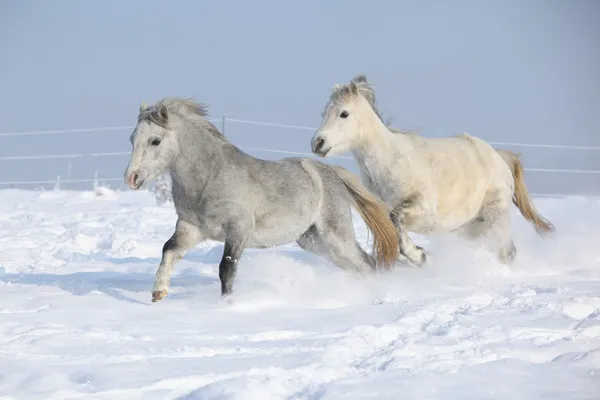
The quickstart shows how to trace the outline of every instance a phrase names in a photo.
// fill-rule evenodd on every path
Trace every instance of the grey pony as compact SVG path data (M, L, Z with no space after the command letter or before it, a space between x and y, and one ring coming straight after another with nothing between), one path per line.
M153 303L167 296L173 264L182 258L185 252L203 240L209 239L224 242L224 250L219 266L222 298L232 292L238 262L245 248L265 248L295 241L304 250L322 256L341 268L361 273L376 271L380 265L391 268L399 253L397 231L390 220L388 207L360 183L360 178L342 167L329 165L310 158L286 158L276 161L258 159L242 151L234 145L206 118L206 106L187 99L165 97L152 106L141 103L136 125L130 138L133 148L125 174L125 182L136 191L166 171L171 173L173 199L178 218L174 233L163 246L161 262L156 273L152 296ZM351 211L351 205L357 210L374 236L372 256L365 252L356 240Z

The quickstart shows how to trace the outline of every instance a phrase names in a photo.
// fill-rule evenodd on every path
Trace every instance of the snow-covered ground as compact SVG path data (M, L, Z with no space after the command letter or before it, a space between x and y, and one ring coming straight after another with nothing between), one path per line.
M405 267L361 281L292 245L266 250L248 250L240 265L232 303L221 302L217 268L223 244L215 242L199 244L175 267L170 294L162 302L151 303L151 288L164 241L171 235L176 217L171 205L156 206L152 194L144 192L34 192L3 190L0 195L0 399L333 399L496 399L519 400L548 399L600 399L600 201L591 199L535 199L539 210L557 225L555 237L543 239L515 212L513 229L519 252L517 262L509 268L498 265L490 254L450 236L428 242L416 236L430 251L435 261L422 269ZM364 224L357 219L356 225L361 242L366 239Z

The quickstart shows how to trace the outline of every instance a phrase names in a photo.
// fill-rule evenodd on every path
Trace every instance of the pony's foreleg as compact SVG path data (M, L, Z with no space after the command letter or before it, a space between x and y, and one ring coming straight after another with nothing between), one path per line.
M420 266L427 262L427 254L423 248L415 244L410 238L404 224L408 212L413 203L411 200L403 202L392 209L390 213L390 219L398 231L399 235L399 242L400 254L410 262L415 265Z
M152 302L159 301L167 295L170 282L172 268L173 264L180 260L184 256L185 252L194 246L203 239L203 235L197 227L178 219L175 231L169 240L165 242L162 252L162 259L155 276L155 280L152 295Z
M233 284L237 271L237 264L244 250L250 231L249 226L241 221L228 224L224 246L224 250L221 261L219 265L219 276L221 284L221 296L223 297L228 295L232 292Z

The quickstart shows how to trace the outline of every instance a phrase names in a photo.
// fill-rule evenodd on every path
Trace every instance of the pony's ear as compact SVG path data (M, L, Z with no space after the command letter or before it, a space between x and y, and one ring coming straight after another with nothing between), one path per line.
M351 82L360 83L367 83L367 79L366 75L362 74L360 74L356 76L351 80Z
M142 100L141 104L140 105L139 112L141 113L147 110L148 109L148 105Z
M332 92L336 92L340 90L341 86L341 84L336 84L338 83L334 84L332 88Z
M166 122L168 121L168 110L167 108L163 103L159 108L158 112L160 117Z
M358 87L354 81L350 83L349 88L349 92L354 95L358 95L359 91Z

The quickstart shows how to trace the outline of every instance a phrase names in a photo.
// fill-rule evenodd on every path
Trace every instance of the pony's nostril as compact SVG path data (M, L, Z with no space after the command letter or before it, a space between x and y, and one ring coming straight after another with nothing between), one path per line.
M322 148L323 147L325 143L324 140L319 138L316 142L315 148L315 152L318 153L319 153Z
M132 173L130 179L130 183L136 185L139 178L139 174L137 173Z

